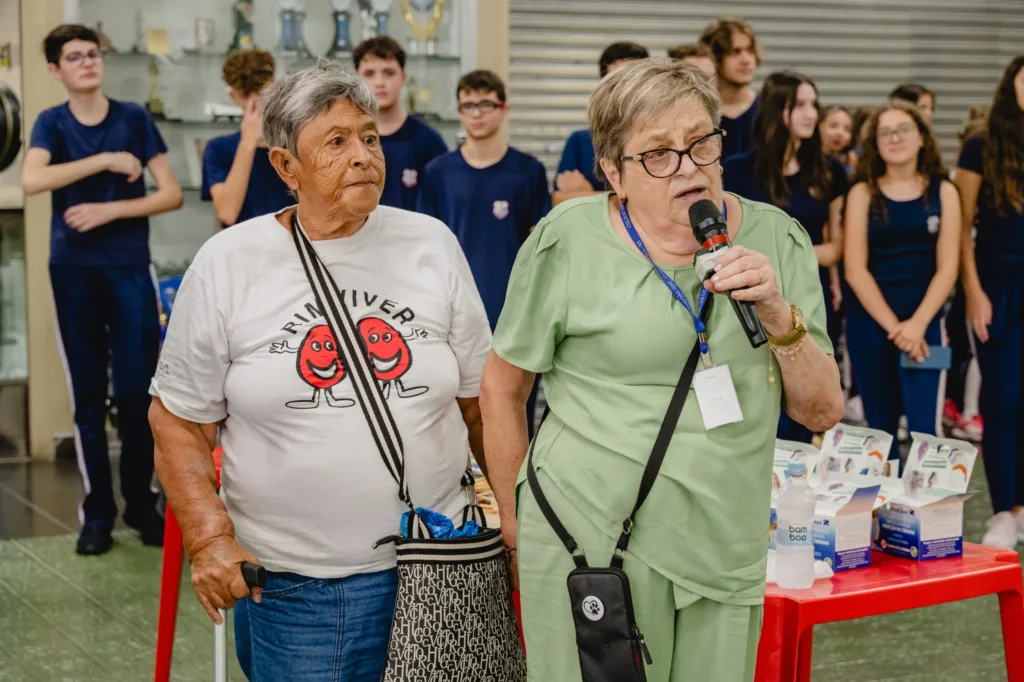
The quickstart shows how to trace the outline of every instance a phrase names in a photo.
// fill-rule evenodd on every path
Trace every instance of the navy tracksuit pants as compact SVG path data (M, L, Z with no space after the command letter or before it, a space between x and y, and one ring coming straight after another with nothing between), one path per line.
M84 479L83 523L90 525L112 526L119 510L114 497L106 432L108 389L110 385L108 367L112 370L113 399L118 411L118 426L122 447L120 462L121 492L124 498L126 516L146 514L155 507L156 495L150 490L153 473L154 443L148 420L149 397L148 388L156 367L160 334L156 293L149 266L90 266L50 265L50 272L60 336L71 388L79 463Z
M1024 283L1008 276L998 286L982 281L993 307L993 316L987 343L976 342L975 346L982 375L980 410L984 423L982 451L994 512L1010 511L1016 506L1024 506L1024 465L1020 462L1024 451L1024 394L1021 389L1024 375Z
M900 350L888 339L885 330L859 306L848 314L846 324L847 338L852 370L861 395L866 419L870 427L883 430L895 436L898 430L900 417L906 414L909 431L937 435L941 410L940 388L945 373L933 370L905 369L900 366ZM937 316L927 328L925 339L929 345L942 345L941 317ZM899 442L894 436L888 459L899 459Z

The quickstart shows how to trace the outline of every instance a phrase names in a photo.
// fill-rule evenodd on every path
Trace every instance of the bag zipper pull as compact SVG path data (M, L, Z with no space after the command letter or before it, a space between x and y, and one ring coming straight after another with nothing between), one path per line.
M648 666L653 665L653 659L650 652L643 635L638 626L634 626L634 634L637 642L642 652L645 661Z
M391 535L393 536L388 536L379 540L372 545L372 549L376 549L380 546L386 544L390 544L402 539L402 535Z

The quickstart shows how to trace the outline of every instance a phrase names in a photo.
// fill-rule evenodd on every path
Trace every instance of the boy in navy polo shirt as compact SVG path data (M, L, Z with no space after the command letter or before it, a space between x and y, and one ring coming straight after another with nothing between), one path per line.
M113 371L114 399L117 405L122 449L120 461L121 492L125 500L124 522L140 531L144 544L161 545L163 523L155 509L156 499L150 488L153 471L154 444L148 421L148 386L156 368L160 334L156 294L150 268L148 216L179 209L183 198L166 156L167 148L149 114L136 104L107 99L102 93L103 63L97 33L81 25L60 25L46 37L43 45L51 74L67 88L68 102L43 111L35 123L23 167L23 185L26 195L52 191L50 274L60 335L71 384L79 461L84 479L83 528L76 547L79 554L102 554L112 547L111 531L118 511L113 493L105 427L109 358ZM149 169L159 189L147 196L143 178L144 167Z
M257 216L275 212L295 203L287 185L282 181L269 161L268 148L262 137L259 92L274 79L275 64L272 55L265 51L252 49L234 52L228 56L223 67L223 79L230 88L230 98L244 110L240 132L209 139L203 154L203 178L201 196L204 201L212 200L218 220L224 228Z
M495 73L481 70L464 75L456 85L460 116L467 136L466 142L459 149L439 157L426 166L418 203L418 211L444 221L457 236L468 261L493 331L503 306L512 267L519 249L533 228L550 209L545 170L539 159L507 146L499 132L508 110L504 84Z
M565 144L555 180L551 204L556 205L569 199L590 195L603 191L606 185L595 177L595 155L592 138L588 127L572 133ZM628 42L616 42L604 49L599 60L599 72L601 79L629 61L648 57L649 53L646 48L636 43Z
M390 36L379 36L360 43L353 52L354 65L358 75L375 94L379 106L378 127L385 160L385 184L379 204L409 210L415 210L426 166L433 159L447 152L447 146L439 133L415 116L408 114L401 102L401 93L407 77L405 70L406 54L399 44Z

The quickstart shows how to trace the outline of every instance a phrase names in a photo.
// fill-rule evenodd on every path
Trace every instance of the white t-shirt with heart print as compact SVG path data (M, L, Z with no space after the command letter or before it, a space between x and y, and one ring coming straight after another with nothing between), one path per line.
M333 578L388 569L396 564L393 544L372 549L373 542L398 532L404 506L397 497L398 488L376 448L345 367L341 366L334 351L335 340L317 306L290 233L270 214L224 230L203 245L181 283L151 390L175 416L197 423L224 422L219 435L223 447L222 496L240 542L273 571L289 571L316 578ZM414 504L455 517L468 502L460 483L468 459L468 434L456 398L476 398L491 339L487 317L465 258L454 234L439 220L395 208L378 207L359 231L348 238L314 242L314 247L339 286L362 336L404 443L409 488Z

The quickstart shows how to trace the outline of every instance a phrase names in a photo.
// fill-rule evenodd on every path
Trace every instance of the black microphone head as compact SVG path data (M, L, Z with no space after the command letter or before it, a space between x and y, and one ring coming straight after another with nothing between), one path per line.
M703 199L692 204L689 209L689 214L691 225L695 238L700 242L705 241L706 237L727 229L725 222L717 206L710 199Z

